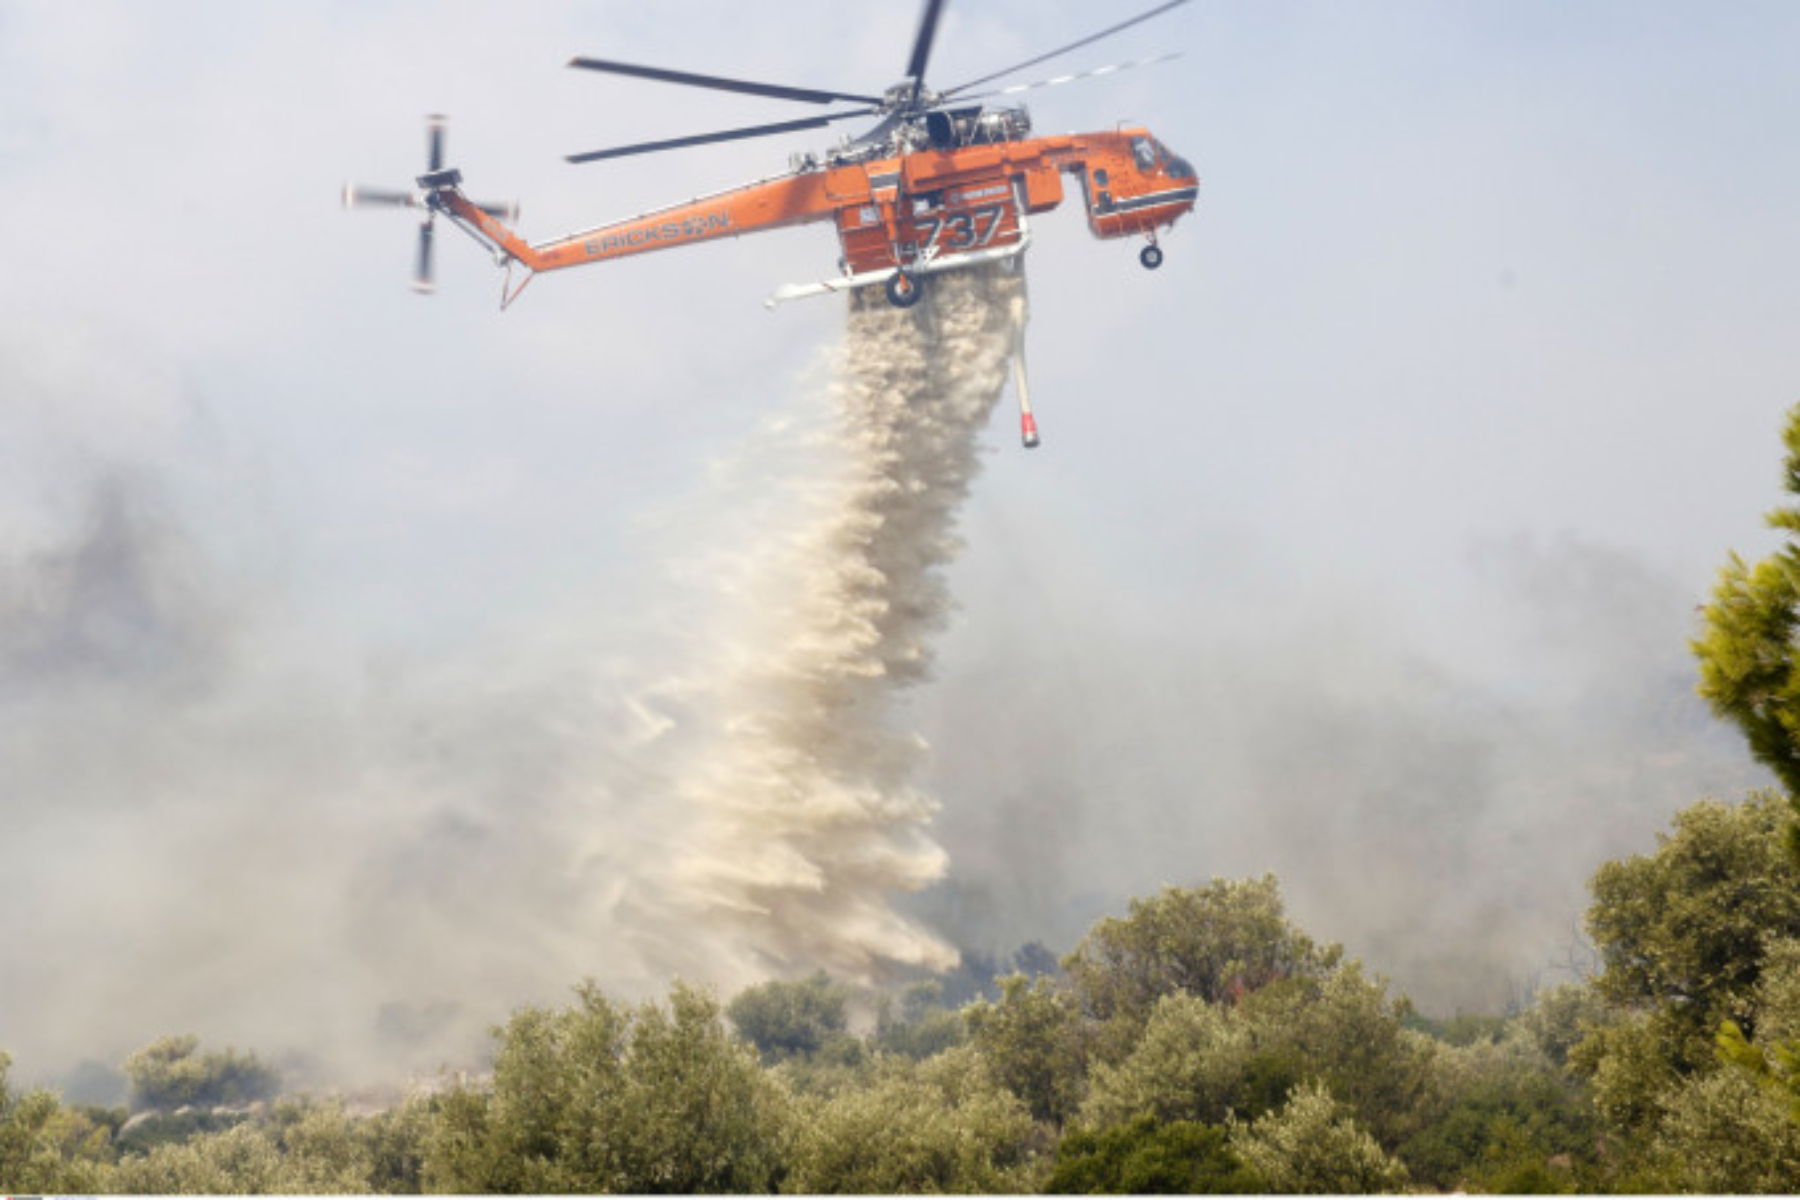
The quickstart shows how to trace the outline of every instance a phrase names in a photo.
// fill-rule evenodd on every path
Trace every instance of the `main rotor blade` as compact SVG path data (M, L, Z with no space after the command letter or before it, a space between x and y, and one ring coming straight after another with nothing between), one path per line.
M992 97L1012 95L1040 88L1059 85L1118 72L1123 70L1163 63L1181 57L1181 52L1171 52L1144 59L1114 64L1070 74L1039 80L966 96L958 96L959 100L980 100Z
M809 118L733 129L711 133L635 144L567 156L569 163L583 163L633 155L822 127L835 120L870 115L874 109L858 109Z
M809 89L713 76L576 56L568 62L567 66L679 84L774 98L821 104L850 101L872 104L879 104L882 98L864 95Z
M943 0L926 0L918 30L905 74L913 80L913 95L915 99L922 87L925 70L933 45L937 24L943 8Z
M941 93L942 97L948 98L973 88L1095 42L1184 4L1188 0L1168 0L1156 7L1081 39L1004 69L964 83Z

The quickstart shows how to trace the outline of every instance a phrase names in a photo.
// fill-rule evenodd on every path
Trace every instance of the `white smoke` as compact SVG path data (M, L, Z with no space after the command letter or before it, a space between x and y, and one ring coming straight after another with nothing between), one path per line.
M177 437L115 446L50 418L109 404L107 388L83 389L19 433L45 449L75 445L101 465L63 513L40 514L14 486L0 518L0 766L18 903L0 911L0 1041L27 1079L44 1079L86 1058L110 1065L158 1035L194 1031L208 1044L251 1047L284 1066L292 1083L376 1081L480 1055L486 1027L515 1004L554 1002L584 976L625 997L658 994L675 975L729 989L775 974L823 969L862 979L899 965L948 966L955 953L889 902L942 876L946 857L927 832L935 804L921 789L924 744L910 731L903 696L930 673L933 641L951 607L941 570L956 553L955 516L979 464L977 435L998 396L1025 302L1017 274L945 275L911 311L853 298L826 405L803 378L769 431L742 447L746 484L685 502L751 524L654 537L656 562L678 571L682 534L701 573L630 596L577 588L557 611L431 652L335 637L301 618L304 577L263 574L254 506L212 504L215 491L242 495L235 458L218 464ZM14 394L63 397L51 385L25 380ZM679 642L658 641L663 620L678 625Z
M893 893L920 891L944 875L947 857L926 831L937 804L918 786L926 747L898 718L902 694L929 676L933 641L952 608L942 569L957 555L956 514L980 465L977 437L1000 394L1025 307L1023 275L1001 267L940 275L915 308L895 309L878 294L852 296L843 353L833 388L840 423L833 439L837 465L808 524L796 531L768 530L758 548L754 606L762 618L752 646L715 684L715 710L729 716L680 792L699 824L675 868L674 913L708 930L706 963L677 965L734 984L774 974L822 968L844 978L873 979L896 966L946 969L958 959L949 944L891 907Z

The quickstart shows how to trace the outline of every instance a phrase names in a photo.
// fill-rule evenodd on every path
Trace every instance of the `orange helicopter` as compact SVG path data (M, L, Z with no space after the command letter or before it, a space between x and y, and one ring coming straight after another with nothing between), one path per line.
M784 173L534 246L508 227L517 206L477 203L464 196L460 171L443 166L443 119L429 118L428 171L416 179L418 191L396 192L346 186L345 206L392 205L424 209L414 287L430 292L433 221L440 214L481 243L508 272L500 305L508 307L536 274L729 237L827 220L834 222L842 249L838 276L780 287L767 303L880 284L893 305L909 307L920 299L926 277L940 272L1019 257L1030 242L1029 219L1062 203L1065 172L1077 178L1091 231L1097 238L1144 237L1139 261L1150 270L1162 265L1158 234L1195 207L1200 183L1192 167L1142 128L1033 138L1024 107L984 107L982 100L1168 60L1173 54L971 95L973 89L1124 30L1188 2L1171 0L1079 40L939 93L926 88L923 78L945 0L926 0L903 80L878 96L770 84L580 57L570 67L811 104L853 103L860 106L804 118L621 146L567 157L581 163L815 128L854 117L880 117L873 129L820 154L796 154ZM1021 363L1016 358L1026 446L1037 444ZM514 263L527 273L515 288L510 281Z

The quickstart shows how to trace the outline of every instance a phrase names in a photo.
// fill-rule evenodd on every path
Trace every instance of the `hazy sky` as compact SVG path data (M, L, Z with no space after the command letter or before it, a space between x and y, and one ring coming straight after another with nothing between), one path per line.
M352 996L330 1020L353 1026L366 1000L466 1003L484 1020L608 967L620 929L604 866L556 870L573 831L611 853L657 821L633 807L643 696L720 658L736 615L718 563L747 551L789 479L783 437L820 420L818 373L844 319L836 298L763 311L776 285L829 273L838 254L829 229L796 230L543 278L502 315L499 271L440 225L437 296L411 294L412 216L337 208L344 180L399 187L424 167L424 113L450 113L449 151L477 198L517 198L535 240L781 170L805 134L574 168L564 153L810 113L777 103L565 70L575 53L861 92L895 83L918 15L915 2L309 3L0 2L0 723L0 815L11 887L0 921L0 1045L42 1071L184 1028L245 1043L293 1026L244 1012L309 980ZM1181 50L1179 61L1027 96L1040 133L1144 123L1198 167L1203 197L1149 275L1130 244L1092 241L1073 203L1039 221L1029 260L1031 381L1045 446L1026 454L1003 402L951 582L963 608L909 714L931 742L950 880L911 906L969 948L1069 942L1094 917L1160 885L1276 870L1299 920L1442 1007L1502 1003L1570 946L1598 862L1646 847L1677 806L1763 778L1694 699L1685 641L1725 551L1766 552L1799 320L1800 10L1790 3L1199 1L1022 78ZM1091 31L1123 10L1062 0L955 0L943 21L930 81L947 87ZM46 1005L42 978L79 994Z

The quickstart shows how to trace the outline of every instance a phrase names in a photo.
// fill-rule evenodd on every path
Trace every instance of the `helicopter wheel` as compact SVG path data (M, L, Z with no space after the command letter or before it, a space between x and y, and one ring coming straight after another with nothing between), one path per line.
M1139 258L1142 265L1145 269L1154 270L1161 266L1164 258L1163 251L1157 246L1153 244L1144 247L1140 252Z
M909 272L899 270L887 280L885 287L887 297L891 304L900 308L908 308L917 303L922 294L922 286Z

